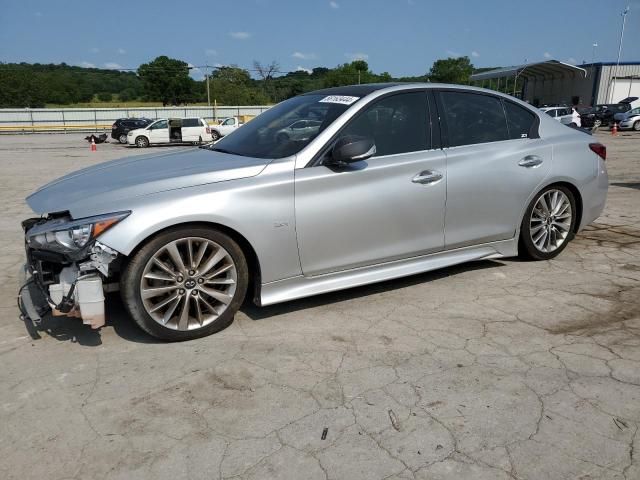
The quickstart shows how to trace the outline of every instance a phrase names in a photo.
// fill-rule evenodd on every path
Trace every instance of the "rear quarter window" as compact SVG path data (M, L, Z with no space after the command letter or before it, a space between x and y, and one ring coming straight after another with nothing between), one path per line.
M533 113L526 109L509 101L504 101L504 107L507 119L508 131L510 139L529 138L535 138L534 128L536 117Z
M200 123L199 119L195 118L187 118L183 120L182 125L184 127L196 127L201 126Z

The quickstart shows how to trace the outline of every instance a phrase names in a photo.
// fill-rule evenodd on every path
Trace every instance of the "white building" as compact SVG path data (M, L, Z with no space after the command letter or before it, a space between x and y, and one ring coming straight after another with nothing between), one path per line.
M471 75L471 84L509 92L536 106L545 105L578 105L583 106L607 103L616 103L627 97L640 97L640 62L622 62L618 66L611 62L587 64L576 66L554 60L532 63L487 71Z

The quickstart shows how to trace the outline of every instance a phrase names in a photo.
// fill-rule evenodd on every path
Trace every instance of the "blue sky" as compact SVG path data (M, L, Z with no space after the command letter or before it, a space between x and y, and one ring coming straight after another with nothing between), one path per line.
M113 68L135 68L159 55L168 55L196 65L237 65L250 68L255 59L267 63L275 59L285 71L318 66L332 67L356 58L366 59L375 72L387 71L396 76L425 74L435 59L467 54L476 66L504 66L551 58L574 63L591 62L593 42L597 43L596 61L615 61L621 22L621 13L627 3L632 5L625 34L623 60L640 61L640 0L387 0L232 0L184 1L146 0L120 2L80 0L0 0L0 62L49 62Z

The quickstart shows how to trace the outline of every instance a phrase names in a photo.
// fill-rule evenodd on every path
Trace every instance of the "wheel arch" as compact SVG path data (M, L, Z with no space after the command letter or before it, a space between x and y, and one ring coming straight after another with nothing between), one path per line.
M249 284L251 288L254 302L260 298L261 274L261 270L259 258L254 248L244 235L232 228L222 224L214 222L202 221L190 221L167 226L153 232L139 242L129 254L124 258L127 263L138 251L152 240L159 235L171 230L175 230L185 228L207 228L216 230L227 235L235 241L240 247L246 259L249 272Z
M581 225L583 213L583 200L581 192L576 185L566 180L557 180L544 184L538 188L532 196L529 202L534 198L535 198L544 190L550 187L557 186L562 186L568 189L573 195L576 207L576 221L574 222L573 235L577 234ZM524 210L526 213L526 205Z

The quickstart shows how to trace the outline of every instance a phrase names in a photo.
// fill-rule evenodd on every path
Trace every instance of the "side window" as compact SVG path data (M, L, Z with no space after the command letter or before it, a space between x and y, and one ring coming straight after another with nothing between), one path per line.
M167 120L160 120L151 126L150 129L154 130L159 129L166 129L167 127Z
M224 121L222 125L229 126L231 126L235 124L235 119L233 118L228 118L228 119Z
M196 127L200 126L199 121L199 119L195 118L187 118L183 120L182 126L185 127Z
M458 146L492 142L507 140L509 138L505 114L500 100L493 96L471 93L451 91L442 91L441 95L448 132L450 146Z
M400 94L384 98L371 104L345 127L341 135L353 135L366 136L372 138L376 145L376 156L383 156L431 149L429 130L427 97L425 92L420 91Z
M509 133L509 138L513 139L526 138L530 136L535 120L535 115L526 109L508 101L504 101L504 106L506 114Z

